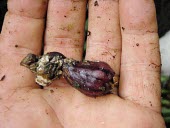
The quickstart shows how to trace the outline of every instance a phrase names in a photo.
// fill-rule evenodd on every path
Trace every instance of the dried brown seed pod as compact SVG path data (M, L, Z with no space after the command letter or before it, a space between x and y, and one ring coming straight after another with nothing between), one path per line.
M37 65L36 65L39 59L39 57L33 54L29 53L21 62L20 65L24 66L28 68L33 72L35 73L36 71Z
M46 86L50 84L54 79L60 78L61 74L62 76L62 71L63 59L65 59L65 56L63 54L56 52L51 52L41 56L37 56L33 54L29 54L22 60L20 64L28 68L33 72L36 74L36 80L35 78L36 83L37 83L42 86Z

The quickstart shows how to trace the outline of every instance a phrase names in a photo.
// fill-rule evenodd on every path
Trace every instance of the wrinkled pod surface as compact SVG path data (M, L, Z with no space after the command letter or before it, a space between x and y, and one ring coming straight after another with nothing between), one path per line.
M62 76L67 80L70 85L78 90L84 94L88 96L95 97L104 95L112 93L112 90L115 83L113 80L113 78L115 74L114 72L108 64L104 62L83 61L79 61L69 58L67 58L62 54L58 52L50 52L46 54L41 56L38 56L30 53L22 60L20 64L30 69L36 76L35 80L38 85L43 86L47 86L51 84L54 79L58 79Z

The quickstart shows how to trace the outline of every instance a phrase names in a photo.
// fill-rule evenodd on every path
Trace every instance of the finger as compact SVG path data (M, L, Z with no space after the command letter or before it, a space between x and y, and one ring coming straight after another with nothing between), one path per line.
M121 46L121 39L119 23L118 1L119 0L105 0L107 1L101 0L89 0L89 11L88 34L87 45L86 56L86 60L91 60L104 61L106 62L113 68L117 75L119 75L120 62Z
M128 99L157 111L160 111L160 55L158 41L156 17L154 2L153 0L129 0L123 1L125 0L120 0L120 17L122 32L122 48L121 73L121 77L120 81L121 81L119 93L122 98Z
M84 28L85 20L86 4L86 0L64 0L66 1L60 0L50 0L49 3L48 7L47 22L45 38L45 46L44 51L45 53L49 52L56 51L63 53L65 56L80 60L82 59L83 48L84 38Z
M47 1L47 0L14 0L9 0L8 3L8 11L6 14L4 23L0 39L0 78L5 77L2 82L1 80L0 82L1 88L0 93L3 92L5 93L8 90L18 88L27 87L31 87L36 84L35 83L33 79L33 75L29 70L24 67L20 66L20 63L23 58L29 53L31 53L40 54L41 50L41 46L44 26L44 18L46 13Z

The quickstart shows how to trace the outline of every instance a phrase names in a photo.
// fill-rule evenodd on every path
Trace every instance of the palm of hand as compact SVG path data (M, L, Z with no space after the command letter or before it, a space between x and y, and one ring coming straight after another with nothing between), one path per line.
M112 127L119 128L129 127L130 128L136 127L141 128L161 128L164 124L161 115L156 112L149 109L133 103L127 100L124 100L119 97L115 95L116 96L109 95L105 97L91 98L85 96L76 90L75 90L70 87L66 88L60 87L55 88L48 88L44 90L38 89L22 88L24 89L17 89L11 94L7 96L9 96L7 100L1 100L0 104L3 104L0 109L1 110L0 115L0 121L4 123L2 123L0 125L2 128L9 127L14 127L18 128L22 127L27 128L33 127L46 128L48 127L53 128L76 128L74 127L81 128L79 127L88 128L104 128L102 127L108 128Z

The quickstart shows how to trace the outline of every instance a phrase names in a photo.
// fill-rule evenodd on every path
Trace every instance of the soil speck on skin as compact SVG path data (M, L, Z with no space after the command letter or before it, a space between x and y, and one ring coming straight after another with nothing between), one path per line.
M64 31L71 31L73 28L74 27L73 24L68 24L67 26L63 26L60 28L58 28Z
M91 32L89 31L87 31L87 36L90 36L91 34Z
M139 43L137 43L136 46L139 46Z
M22 14L24 11L24 9L19 10Z
M4 80L6 76L4 74L0 79L0 81L3 81Z
M25 99L23 98L20 100L25 101Z
M100 55L107 55L108 53L109 52L104 52Z
M122 28L123 32L125 29L123 26Z
M152 106L152 102L150 101L149 100L150 106Z
M152 31L148 30L145 32L150 33L154 33L156 31Z
M158 65L152 62L152 63L148 65L151 66L152 66L156 68L161 66L162 65Z
M72 11L78 11L78 10L77 6L73 6L71 10Z
M97 16L97 18L102 18L99 16Z
M48 115L49 114L46 108L45 113Z
M18 46L16 43L15 47L17 48Z
M95 1L94 4L94 6L99 6L98 1Z
M54 90L50 90L51 93L54 93Z

